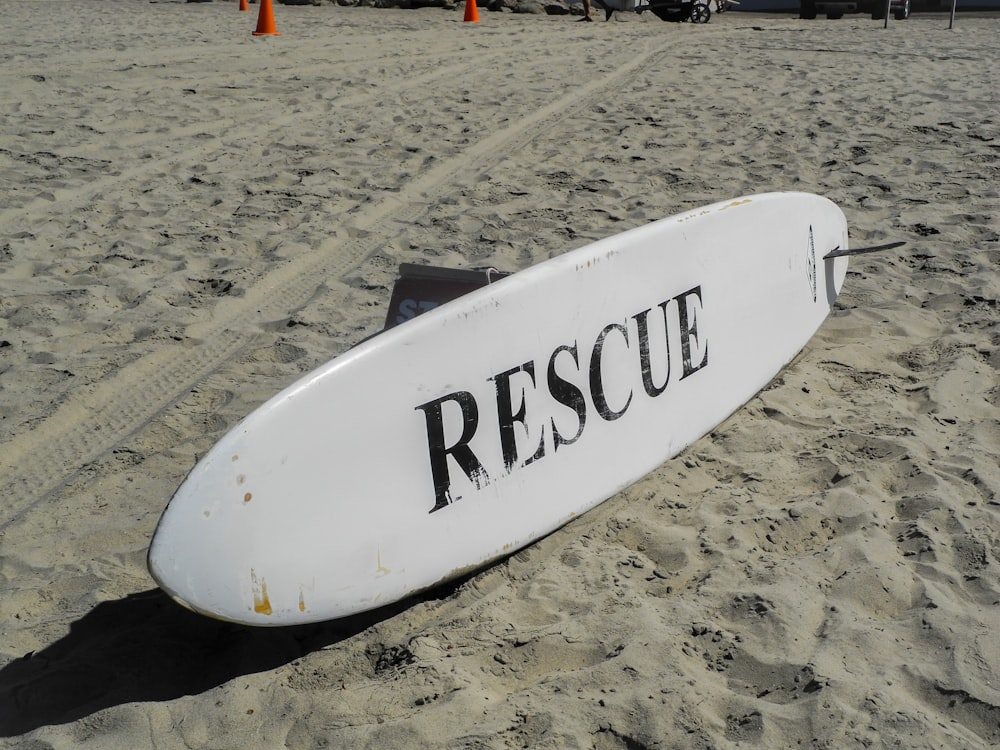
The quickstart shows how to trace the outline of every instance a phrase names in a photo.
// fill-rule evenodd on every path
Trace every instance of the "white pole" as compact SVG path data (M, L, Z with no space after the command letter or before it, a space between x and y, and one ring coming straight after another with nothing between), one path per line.
M891 0L886 0L885 9L884 24L884 28L888 28L888 22L891 6Z
M952 29L953 27L955 17L956 7L957 0L952 0L950 18L949 25L949 29Z

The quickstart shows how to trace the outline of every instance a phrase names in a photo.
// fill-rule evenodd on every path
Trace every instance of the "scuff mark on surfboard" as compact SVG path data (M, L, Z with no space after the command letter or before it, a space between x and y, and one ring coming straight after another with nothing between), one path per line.
M391 569L387 568L382 564L381 557L381 553L380 548L377 552L377 565L376 572L380 578L381 577L389 574L392 572Z

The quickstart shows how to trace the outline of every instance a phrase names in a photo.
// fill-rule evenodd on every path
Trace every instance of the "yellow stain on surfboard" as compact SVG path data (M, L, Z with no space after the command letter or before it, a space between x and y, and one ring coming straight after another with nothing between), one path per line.
M748 198L743 200L734 201L723 206L719 210L721 211L747 204L751 203L752 199Z
M262 579L258 581L255 571L251 569L252 590L254 603L254 611L259 614L267 616L271 615L273 611L268 597L266 581Z

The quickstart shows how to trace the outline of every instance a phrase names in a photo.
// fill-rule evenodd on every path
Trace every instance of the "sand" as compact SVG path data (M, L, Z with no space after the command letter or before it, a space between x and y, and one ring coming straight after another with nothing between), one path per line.
M274 6L279 37L251 38L257 18L228 4L6 0L0 77L0 746L15 748L981 748L1000 743L1000 32L1000 17L920 15L887 28L861 15L834 22L729 12L697 26L620 13L612 23L480 12L480 24L463 24L461 11ZM803 190L828 196L846 211L853 245L905 240L901 250L855 258L837 308L800 357L746 407L671 462L557 533L459 584L353 620L289 629L249 630L187 613L154 588L144 558L159 513L194 461L240 418L292 380L379 329L399 262L519 269L599 238L702 204L770 190Z

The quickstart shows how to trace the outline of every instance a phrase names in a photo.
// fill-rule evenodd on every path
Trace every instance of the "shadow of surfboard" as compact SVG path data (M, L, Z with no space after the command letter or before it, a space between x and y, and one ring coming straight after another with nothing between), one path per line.
M0 714L0 737L18 736L43 726L68 723L110 707L132 702L163 701L204 692L240 676L271 670L357 634L420 601L448 596L476 573L472 572L386 607L351 617L319 624L276 628L255 628L213 620L180 607L158 588L102 603L71 625L69 634L41 651L30 653L0 669L0 704L14 709ZM402 264L390 300L384 330L508 275L495 269L466 270Z
M274 669L314 651L338 643L412 606L418 599L410 599L365 614L326 623L279 628L255 628L216 621L180 608L158 588L100 604L70 626L69 633L41 651L30 653L0 668L0 737L18 736L44 726L68 723L110 707L133 702L163 701L199 694L238 677Z
M255 628L213 620L180 607L159 589L137 593L116 601L103 602L70 626L70 633L42 651L29 653L0 669L0 704L14 710L0 712L0 738L21 735L43 726L69 723L110 707L132 702L163 701L204 692L240 676L272 670L307 654L347 639L421 601L446 597L476 573L472 572L391 605L347 618L318 624L277 628ZM384 330L508 275L495 269L466 270L402 264L390 301Z

